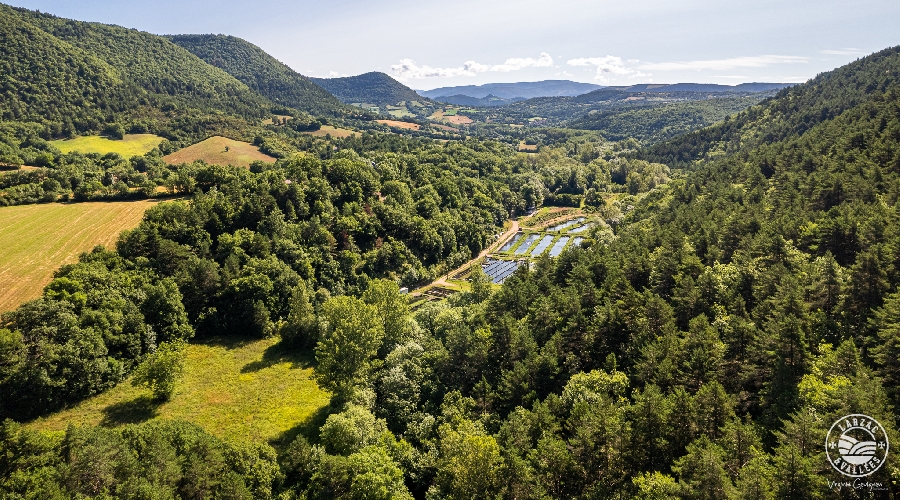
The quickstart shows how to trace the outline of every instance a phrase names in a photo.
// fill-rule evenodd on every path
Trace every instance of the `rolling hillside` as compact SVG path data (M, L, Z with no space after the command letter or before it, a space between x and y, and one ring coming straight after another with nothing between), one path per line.
M677 138L658 145L646 151L645 157L673 165L684 165L705 157L712 152L729 154L748 151L757 146L800 136L819 124L833 119L850 109L869 102L879 102L888 90L897 86L897 79L900 74L900 47L892 47L881 51L819 76L805 83L780 91L777 99L770 100L762 106L752 107L733 119Z
M405 101L423 100L423 98L413 90L384 73L378 72L370 72L356 76L339 78L312 78L313 81L345 103L370 103L377 106L392 105Z
M5 50L0 53L0 63L8 89L0 96L0 108L4 119L45 123L51 135L61 136L100 131L109 123L119 123L136 132L165 132L173 121L186 119L205 122L204 126L238 120L256 120L269 115L273 104L222 70L207 64L186 50L160 36L122 27L64 19L47 14L0 5L0 32Z
M210 64L225 71L255 91L276 103L316 115L340 115L348 113L338 99L308 78L296 72L286 65L277 60L255 45L237 37L222 35L175 35L167 38Z

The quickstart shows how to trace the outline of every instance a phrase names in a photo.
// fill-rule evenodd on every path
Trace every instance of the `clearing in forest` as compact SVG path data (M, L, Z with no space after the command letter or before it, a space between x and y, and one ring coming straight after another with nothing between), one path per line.
M318 137L325 137L327 134L334 138L344 138L360 134L358 132L346 129L336 128L329 125L323 125L319 130L306 132L302 133Z
M418 130L421 128L419 124L413 123L394 120L375 120L379 123L392 127L404 129L414 130Z
M93 397L73 407L31 422L28 427L38 430L64 430L69 424L113 427L155 419L184 420L198 424L214 435L227 440L249 442L267 440L276 445L288 444L306 426L319 427L322 408L329 404L330 395L318 387L313 378L312 356L281 347L276 338L251 340L236 338L222 338L188 345L184 376L177 386L175 394L170 401L161 404L153 400L149 389L133 387L128 380L106 392Z
M276 159L259 151L254 145L220 136L213 136L203 141L165 156L163 160L170 164L190 163L199 160L204 160L207 164L226 165L231 165L243 167L248 167L253 161L274 162Z
M450 115L452 116L445 115L444 120L452 124L460 125L464 125L473 123L472 119L466 116L462 115Z
M50 141L51 144L65 154L72 152L105 154L110 153L117 153L126 158L143 155L158 146L165 139L153 134L126 134L122 140L117 140L99 136L84 136L71 139Z
M0 312L11 310L24 302L39 297L44 287L51 281L53 273L63 264L75 262L80 254L100 245L113 248L120 232L137 226L146 210L159 201L143 200L139 201L36 204L0 208L0 274Z

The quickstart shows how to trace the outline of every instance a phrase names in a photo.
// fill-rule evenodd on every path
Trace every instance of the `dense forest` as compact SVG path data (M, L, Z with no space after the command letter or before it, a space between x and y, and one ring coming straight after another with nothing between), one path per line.
M148 211L138 227L121 235L115 248L98 247L58 270L42 295L0 318L0 447L0 498L123 498L438 499L507 498L770 499L895 498L900 492L900 460L894 452L862 488L835 488L830 482L846 480L825 459L825 432L842 415L861 413L878 418L895 444L900 384L900 48L887 49L774 95L702 100L593 117L634 128L623 140L564 129L533 129L521 133L542 148L532 155L479 136L443 142L375 130L340 139L302 134L316 117L301 109L305 81L253 50L266 81L247 84L233 62L210 60L221 42L246 46L232 37L174 38L192 50L153 35L0 6L0 37L23 57L6 56L0 127L0 164L41 168L0 174L0 205L178 195ZM128 381L150 387L160 400L170 397L186 343L223 335L238 338L277 338L281 347L313 358L316 383L332 395L319 425L306 428L288 443L226 442L192 423L156 420L110 428L73 425L58 433L33 431L27 423ZM523 265L499 287L475 267L467 290L412 310L400 287L425 284L472 258L493 241L506 220L545 205L576 206L602 220L580 246ZM224 127L278 159L241 168L195 162L168 166L161 156ZM59 152L49 138L141 124L169 139L142 157ZM684 121L717 119L728 105L750 107L709 127L641 149L638 140L663 140ZM260 124L279 106L292 108L281 125Z
M338 99L317 85L310 79L297 73L256 46L239 38L222 35L177 35L168 37L171 41L212 65L222 69L255 91L274 102L294 109L303 110L317 116L341 116L352 112L341 105Z

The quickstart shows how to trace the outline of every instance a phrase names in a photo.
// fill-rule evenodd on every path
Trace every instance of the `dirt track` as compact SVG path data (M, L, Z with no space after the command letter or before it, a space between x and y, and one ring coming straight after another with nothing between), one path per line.
M479 253L479 255L464 264L444 275L428 285L426 285L412 292L413 295L418 295L420 290L430 287L447 286L447 281L450 277L464 270L493 251L516 233L519 229L519 222L512 219L510 228L505 232L493 243Z

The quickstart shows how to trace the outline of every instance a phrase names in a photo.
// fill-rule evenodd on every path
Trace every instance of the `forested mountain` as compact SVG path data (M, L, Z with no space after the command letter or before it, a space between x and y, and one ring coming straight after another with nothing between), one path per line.
M875 99L880 99L890 86L894 84L898 76L898 61L900 57L900 48L894 47L879 52L818 76L806 83L785 89L778 94L779 98L749 109L733 119L656 146L647 152L647 157L675 165L684 165L711 154L730 154L751 149L756 146L800 135L822 122L833 119L849 109Z
M546 80L535 82L501 83L495 83L476 85L445 87L424 91L417 91L420 95L438 100L442 97L458 95L462 95L477 98L482 98L492 95L504 99L545 97L556 96L574 96L584 94L604 87L599 85L565 80Z
M369 103L377 106L396 105L402 102L419 101L426 101L413 90L384 73L378 72L370 72L356 76L336 78L312 78L312 80L345 103Z
M319 116L324 115L340 116L349 112L338 99L308 78L296 72L286 65L280 62L255 45L236 37L223 35L174 35L167 38L213 66L220 68L263 96L276 103Z
M257 120L270 115L273 104L225 72L207 64L186 50L159 36L121 27L63 19L51 15L0 5L0 21L3 25L4 49L1 54L8 86L2 95L5 119L44 123L49 136L70 135L81 132L96 132L108 125L118 123L128 130L144 131L151 130L176 139L187 131L177 122L186 120L193 123L190 129L240 127L228 120Z

